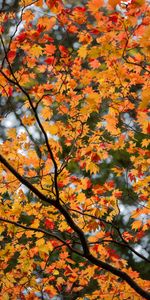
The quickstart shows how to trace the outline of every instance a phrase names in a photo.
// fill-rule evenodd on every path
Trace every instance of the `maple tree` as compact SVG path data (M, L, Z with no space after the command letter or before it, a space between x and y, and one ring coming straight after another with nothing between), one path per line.
M141 272L132 267L128 255L133 255L148 265L150 261L142 248L144 239L147 241L150 222L148 218L149 208L149 184L150 178L148 170L150 160L149 143L150 124L149 117L150 65L149 61L150 53L150 12L148 0L133 0L125 2L117 0L109 0L107 4L101 0L88 0L86 5L68 6L67 1L55 0L42 1L20 0L17 11L1 12L0 19L1 66L0 71L1 108L0 179L1 202L0 207L0 222L1 242L0 259L1 295L2 299L50 299L55 296L61 296L65 299L150 299L147 280L143 278ZM123 220L128 204L131 210L127 210L127 220Z

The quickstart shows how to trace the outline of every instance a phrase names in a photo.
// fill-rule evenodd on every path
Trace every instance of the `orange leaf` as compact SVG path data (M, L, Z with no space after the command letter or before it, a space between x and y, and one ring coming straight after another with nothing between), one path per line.
M138 220L137 220L133 222L132 225L132 229L138 230L143 224L142 221Z
M111 7L114 8L119 4L120 4L121 0L109 0L108 2Z
M53 55L55 53L56 47L52 44L50 45L46 45L45 48L45 53L48 55Z

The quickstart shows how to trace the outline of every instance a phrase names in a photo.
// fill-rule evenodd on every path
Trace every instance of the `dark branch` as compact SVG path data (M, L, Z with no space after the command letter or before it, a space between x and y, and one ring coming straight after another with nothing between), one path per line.
M79 255L83 255L81 253L71 247L68 243L58 236L52 233L51 233L44 229L40 228L35 228L23 225L17 222L0 217L0 221L11 224L17 227L22 228L26 230L37 232L40 232L48 236L58 240L59 241L63 244L65 245L72 251Z
M84 253L80 255L85 258L90 262L99 267L104 269L104 270L108 271L124 280L140 295L146 299L150 300L150 294L141 288L129 275L122 271L112 266L111 265L100 260L95 257L90 253L87 241L86 240L84 233L75 223L66 209L58 202L54 200L50 199L49 199L39 191L31 184L25 179L7 162L1 154L0 157L0 162L5 165L4 166L8 168L11 173L22 183L27 187L37 196L42 200L52 205L60 211L60 212L64 217L67 223L78 235L80 239L83 249Z
M123 243L117 242L119 241L110 240L110 242L118 243L119 245L127 248L136 255L144 260L149 263L150 263L150 260L141 254L139 253L131 246L129 244L123 237L118 227L111 222L105 220L105 219L97 217L87 213L78 211L78 210L67 208L71 211L73 211L84 216L87 216L91 218L107 224L114 228L118 233Z

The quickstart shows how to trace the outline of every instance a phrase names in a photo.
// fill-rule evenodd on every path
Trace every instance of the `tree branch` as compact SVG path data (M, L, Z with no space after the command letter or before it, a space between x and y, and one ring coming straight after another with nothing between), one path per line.
M39 198L47 203L52 205L59 210L59 211L64 217L67 223L78 235L80 239L83 249L84 253L80 255L88 260L88 261L97 266L104 269L104 270L108 271L124 280L140 295L146 299L150 300L150 293L149 293L141 288L128 274L122 271L111 265L100 260L95 257L90 253L89 249L84 233L75 223L66 209L58 202L52 199L49 199L39 191L31 184L18 173L5 159L1 154L0 157L0 162L7 168L8 168L11 173L22 183L27 187Z
M47 135L43 126L38 116L36 109L33 104L30 96L26 90L21 86L16 77L14 73L11 65L9 61L3 40L1 35L0 38L4 51L6 60L8 64L10 72L13 78L14 79L9 78L1 68L0 71L0 72L8 82L12 83L13 85L18 87L21 92L25 95L29 102L31 108L33 112L35 118L40 129L44 136L45 142L49 153L54 166L55 173L54 176L55 189L57 198L56 200L59 202L59 192L57 183L58 171L57 164L54 157L51 147L49 143ZM10 45L9 46L10 48Z
M129 244L123 237L118 227L111 222L105 220L105 219L97 217L87 213L81 212L77 210L68 208L71 211L73 211L84 216L87 216L94 219L107 224L114 228L118 233L120 237L123 242L124 243L117 242L119 241L110 240L110 242L118 243L121 246L123 246L127 248L136 255L144 260L149 263L150 263L150 260L141 254L139 253L131 246Z
M70 250L79 255L83 255L81 253L71 247L68 243L58 236L49 232L46 230L41 228L37 228L26 226L14 221L10 220L0 217L0 221L11 224L17 227L22 228L26 230L37 232L40 232L48 236L58 240L59 241L63 244L67 246Z

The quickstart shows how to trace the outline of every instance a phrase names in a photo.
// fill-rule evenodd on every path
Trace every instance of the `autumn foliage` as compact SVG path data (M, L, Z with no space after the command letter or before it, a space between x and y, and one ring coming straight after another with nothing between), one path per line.
M148 114L150 93L150 12L149 1L139 0L124 1L114 0L105 1L99 0L89 0L84 6L81 2L68 5L71 1L50 0L44 1L21 0L17 10L0 14L0 41L1 53L0 82L1 104L0 177L0 222L1 244L0 257L1 299L51 299L55 296L60 296L64 299L150 299L149 283L139 269L130 262L136 259L144 262L146 267L150 262L147 251L143 248L148 239L148 231L150 223L148 216L150 210L149 195L149 187L150 177L148 171L150 160L149 144L150 122Z

